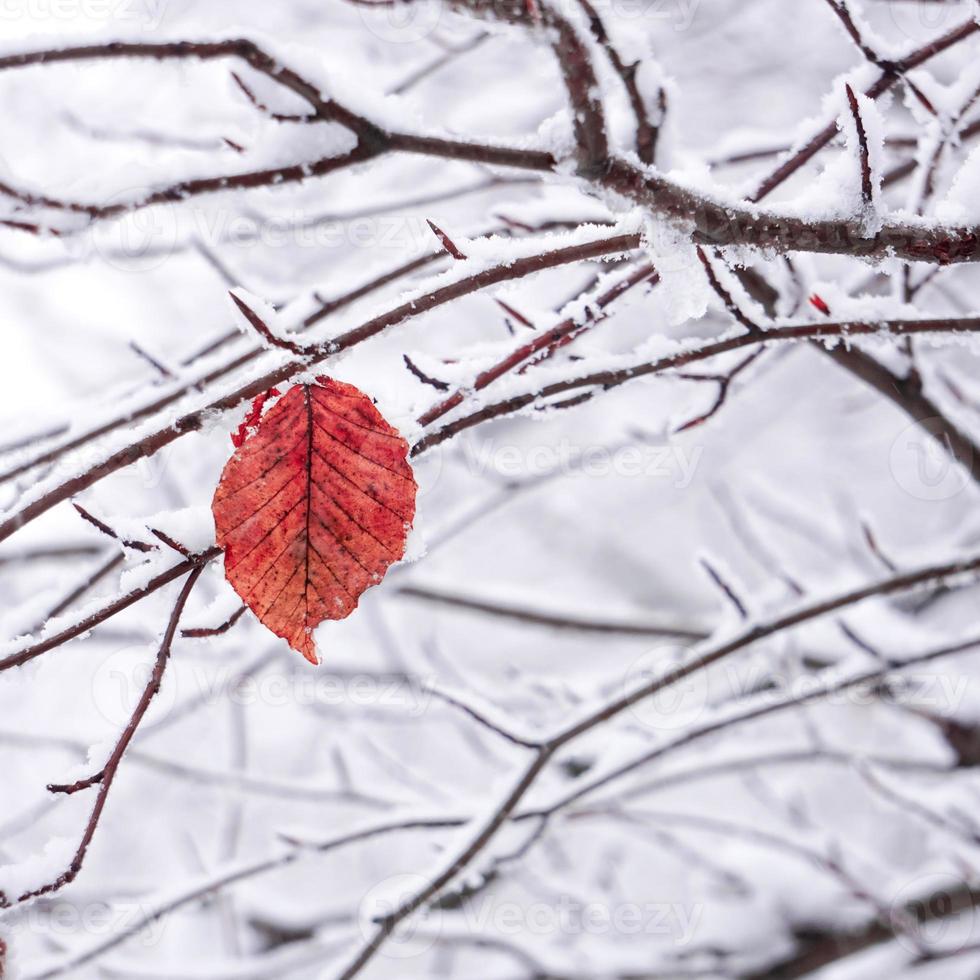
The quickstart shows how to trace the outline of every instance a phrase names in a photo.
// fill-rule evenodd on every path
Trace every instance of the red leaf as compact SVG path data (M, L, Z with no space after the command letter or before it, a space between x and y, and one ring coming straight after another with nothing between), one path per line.
M415 510L416 484L407 458L408 444L382 417L369 398L355 387L321 376L314 385L302 384L292 388L259 418L264 398L257 400L248 419L244 441L224 467L212 504L218 543L224 550L226 578L261 622L315 665L319 662L311 633L322 620L346 618L354 609L362 592L380 581L391 564L401 559Z
M272 397L281 394L277 388L273 388L255 397L248 413L236 431L231 436L232 443L236 449L241 447L248 435L255 431L266 401Z

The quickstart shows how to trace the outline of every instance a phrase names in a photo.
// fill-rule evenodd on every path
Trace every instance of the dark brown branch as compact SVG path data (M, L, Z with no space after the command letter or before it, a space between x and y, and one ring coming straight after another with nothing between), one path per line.
M48 791L54 794L72 795L99 783L105 778L105 767L97 772L87 777L78 780L69 784L47 784Z
M588 48L571 23L557 13L549 4L544 9L544 22L557 34L552 48L559 65L572 111L579 174L589 178L595 177L601 170L609 155L605 115L599 94L600 89Z
M865 230L863 222L806 220L783 214L755 211L747 207L727 205L696 194L656 174L643 173L625 161L613 157L598 182L603 186L638 204L663 220L684 223L693 228L693 242L718 247L739 245L773 250L783 253L798 251L820 254L847 255L858 258L881 258L893 256L910 261L924 261L942 265L977 261L980 256L980 227L951 228L935 225L885 224L874 234Z
M474 829L473 835L451 861L392 912L377 920L375 931L356 952L348 964L339 974L339 980L352 980L376 955L400 923L439 896L449 884L479 856L496 836L497 832L511 817L556 753L583 734L590 732L644 699L762 640L872 597L883 597L980 570L980 556L966 560L923 568L814 603L749 627L730 640L703 649L687 661L567 725L542 743L513 786L488 815Z
M709 577L736 611L740 619L744 620L748 619L748 611L744 603L732 587L712 564L702 557L700 563Z
M170 369L157 358L152 355L135 341L131 340L129 344L130 349L140 358L150 365L162 378L169 379L173 379L174 375Z
M639 247L641 240L639 234L622 234L519 258L504 264L481 270L470 276L437 288L369 320L314 350L311 357L291 361L196 410L189 412L136 443L116 452L103 462L95 465L51 489L0 523L0 541L8 537L25 524L58 503L71 498L111 473L150 456L187 433L199 430L210 413L230 410L286 381L296 373L307 370L315 361L347 349L373 337L392 326L487 287L567 264L630 251Z
M827 0L828 4L840 20L851 39L868 61L889 72L895 70L894 63L880 58L876 52L867 44L860 32L844 0Z
M703 248L696 246L696 253L705 271L712 290L717 294L733 317L750 333L756 333L760 331L760 327L742 311L728 290L723 286L713 268L710 261Z
M533 758L522 771L516 784L501 802L481 824L477 833L453 861L392 912L377 921L375 931L357 951L351 961L338 975L338 980L352 980L376 955L399 924L439 895L448 884L484 850L546 767L556 749L548 743L537 750Z
M884 366L874 356L856 348L836 347L829 349L820 345L824 353L850 372L893 402L912 420L921 423L936 419L940 425L924 429L939 445L942 450L950 455L969 472L974 481L980 482L980 450L965 430L948 418L937 404L925 394L918 378L914 375L902 378Z
M427 218L426 223L439 241L442 247L448 255L457 260L462 260L466 259L466 255L461 251L447 234L433 222Z
M448 391L450 387L448 383L439 380L427 374L415 364L408 354L403 354L403 361L410 372L419 380L430 387L443 392Z
M216 627L212 627L186 628L181 631L181 636L185 638L202 638L220 635L230 630L239 620L247 610L248 607L243 604L227 619L223 623Z
M491 719L481 710L465 701L460 697L437 687L430 687L428 689L434 697L458 709L487 730L491 731L513 744L526 748L539 749L541 745L540 741L527 737L503 727Z
M814 973L826 967L894 939L894 930L891 922L875 919L859 930L837 931L824 930L799 937L799 949L789 957L745 975L743 980L794 980ZM980 892L965 885L944 890L935 895L925 894L908 902L900 911L913 922L921 926L980 906Z
M81 871L88 848L95 834L110 790L123 757L150 705L160 688L176 631L187 600L204 567L200 562L190 570L175 603L160 645L153 670L129 721L116 743L103 769L89 778L66 787L57 787L52 791L74 792L97 784L100 788L79 844L68 867L54 879L38 887L24 892L12 902L0 892L0 905L4 907L54 892L74 880Z
M975 261L980 254L980 229L957 229L940 226L886 225L874 235L867 234L860 223L844 221L812 221L727 205L701 196L661 176L635 167L625 160L603 156L598 162L591 156L601 148L594 121L580 104L576 109L581 154L587 154L591 163L580 159L580 171L604 190L615 192L647 209L662 219L692 224L695 243L714 245L746 245L786 252L794 250L872 258L895 256L911 261L945 263ZM0 188L24 203L81 213L91 220L114 216L152 205L235 188L250 188L302 181L393 151L413 153L534 170L552 170L556 162L550 153L452 140L409 133L386 132L374 129L371 138L362 138L349 154L243 174L196 178L153 191L140 200L103 205L60 201L0 184ZM587 52L571 27L558 27L566 51L564 62L570 91L593 99L593 90L582 87L592 74ZM193 53L195 45L146 45L147 50L166 49L172 57L175 48ZM977 25L971 21L969 30L959 29L956 40L973 32ZM125 45L130 54L142 52L142 45ZM9 66L10 59L0 59L0 67ZM92 52L91 48L65 50Z
M897 571L897 566L885 553L881 548L873 531L869 524L862 522L861 526L864 539L870 551L885 568L892 572Z
M894 63L894 71L886 71L865 91L865 95L874 100L889 91L899 80L901 73L907 72L980 31L980 25L973 18L958 25ZM802 147L781 164L760 183L749 199L754 202L759 202L804 166L822 149L831 143L839 133L835 121L831 121Z
M320 308L304 320L304 328L314 325L338 310L382 287L429 266L437 260L444 258L443 250L410 260L356 288L349 291L333 299L322 301Z
M76 637L86 633L118 613L185 574L198 568L202 568L220 553L220 549L213 547L200 554L185 560L153 577L144 585L111 600L98 610L52 636L29 645L0 659L0 672L20 666Z
M359 137L357 146L347 154L252 172L190 179L157 189L139 199L101 204L62 200L30 192L0 181L0 192L25 204L83 215L92 220L102 220L162 203L179 202L195 196L223 191L294 183L324 175L393 151L422 154L534 170L550 170L555 162L550 153L468 143L415 134L385 131L369 120L322 96L315 86L244 38L219 42L183 42L159 43L119 42L38 51L0 58L0 71L36 65L119 58L147 58L159 60L207 60L237 56L268 77L303 98L313 107L315 119L342 123ZM31 232L63 233L59 229L44 227L32 222L7 222Z
M521 607L463 596L421 586L403 586L397 590L400 595L454 608L462 609L540 626L599 634L655 637L674 637L694 641L706 638L706 633L681 627L635 623L600 618L586 618L581 616L551 613L537 609Z
M161 204L178 203L194 197L232 190L243 190L299 183L310 178L324 176L376 157L379 153L360 144L347 154L279 167L240 173L187 179L149 192L141 198L104 204L62 200L16 188L6 182L0 182L0 193L17 200L26 205L84 215L92 222L113 218ZM33 232L57 235L64 234L65 230L47 226L34 225Z
M856 130L858 140L863 202L866 209L873 206L873 183L868 141L857 98L851 86L846 83L845 88L849 108Z
M260 101L251 89L243 80L239 74L233 71L231 75L233 80L249 102L258 110L273 120L285 122L308 122L316 119L316 115L283 114L274 112L264 103Z
M102 533L111 538L120 542L127 547L144 553L155 550L155 546L151 544L137 540L121 539L117 533L107 524L95 516L76 501L72 501L72 505L76 511L85 521L89 523Z
M857 26L847 5L847 0L826 0L842 23L852 40L867 60L881 69L886 73L892 73L898 75L920 103L931 115L936 115L936 109L922 91L899 68L897 62L883 58L867 43Z
M637 378L669 371L744 347L774 342L840 338L850 336L899 336L932 333L980 332L980 318L955 319L884 321L875 323L859 322L805 324L796 326L774 328L757 335L744 334L651 361L619 369L604 370L580 377L554 382L537 390L487 405L469 415L456 419L440 429L425 436L413 446L412 454L417 455L468 428L488 420L517 412L538 402L566 392L586 388L607 390ZM980 462L973 460L974 471L980 474Z
M590 30L596 40L602 47L609 61L622 83L627 95L636 124L636 152L642 163L654 165L659 134L667 106L665 89L661 86L657 97L659 119L653 120L637 83L637 72L641 62L625 65L612 41L598 13L589 0L577 0L588 18Z
M512 306L499 298L495 297L494 300L509 316L528 329L535 330L536 328L530 320Z
M761 347L745 357L731 370L725 374L710 374L706 375L685 373L677 375L687 380L717 383L718 387L717 393L714 401L708 410L684 423L675 430L676 434L699 426L705 423L715 416L725 405L733 381L757 359L764 353L765 348Z
M178 554L188 559L192 559L194 556L190 550L180 542L162 530L157 528L150 528L151 533L169 548Z
M420 425L427 426L462 404L469 390L480 391L507 373L523 364L531 363L533 358L553 353L557 347L582 330L584 323L575 317L569 317L514 350L495 364L480 373L467 389L460 389L419 416L418 421ZM656 276L653 266L644 262L628 276L613 285L597 297L593 305L595 312L590 312L585 322L594 324L600 320L602 312L633 287Z
M304 356L309 353L309 348L275 334L260 316L238 296L233 292L228 292L231 299L250 325L264 342L271 346L286 350L296 355Z
M0 57L0 71L32 66L92 60L138 58L161 60L211 60L236 56L277 84L291 91L309 104L319 119L339 122L357 134L361 142L372 143L376 136L376 127L332 100L324 97L314 85L270 56L249 39L242 38L213 42L166 42L162 43L116 42L51 49Z

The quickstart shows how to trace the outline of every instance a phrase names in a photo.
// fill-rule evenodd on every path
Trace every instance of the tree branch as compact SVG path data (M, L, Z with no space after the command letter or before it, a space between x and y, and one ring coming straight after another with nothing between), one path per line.
M150 435L114 453L103 461L56 485L7 517L0 525L0 540L5 539L27 523L57 504L72 497L114 472L153 454L188 433L199 430L211 413L233 409L329 356L344 351L377 335L389 328L481 289L566 264L630 251L639 247L641 242L639 234L622 234L518 258L501 265L485 268L402 303L312 350L308 356L288 362L199 408L186 413Z
M93 776L66 787L55 786L51 791L71 793L96 785L100 787L80 842L67 869L51 881L25 892L12 901L0 892L0 907L8 907L58 890L75 879L82 868L87 851L97 829L104 807L123 756L161 685L176 631L187 600L205 566L199 562L190 571L181 589L165 630L152 672L128 723L114 746L104 767Z
M471 427L491 419L514 413L559 394L586 389L607 390L637 378L663 373L741 348L777 342L869 336L909 336L918 334L980 332L980 317L957 319L892 320L872 323L860 322L816 323L772 328L759 334L743 334L642 363L618 369L607 369L579 377L553 382L539 389L486 405L470 414L456 419L441 428L422 437L412 448L412 455L417 455Z
M730 640L707 646L680 665L573 721L542 742L531 760L520 772L514 784L485 818L475 823L472 834L455 855L445 861L442 868L399 907L379 920L375 930L337 975L337 980L352 980L376 955L399 924L436 897L483 852L534 785L556 752L582 735L593 730L648 697L762 640L874 596L886 596L980 570L980 556L905 573L862 588L807 605L767 621L750 625Z
M83 635L123 610L187 573L202 568L221 553L220 549L212 547L198 555L193 556L152 577L146 584L111 600L98 610L88 615L81 620L51 636L27 646L0 659L0 672L22 665L76 637Z

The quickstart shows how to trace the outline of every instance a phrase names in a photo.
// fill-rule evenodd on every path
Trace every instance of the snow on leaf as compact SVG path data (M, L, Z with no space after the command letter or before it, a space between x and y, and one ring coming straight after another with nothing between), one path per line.
M226 578L260 621L313 664L319 663L312 632L322 620L346 618L354 609L362 592L382 579L389 566L403 557L407 535L414 517L417 487L407 458L408 444L382 417L368 396L352 386L321 376L313 384L295 385L258 419L250 419L250 431L224 468L212 502L218 544L223 548Z

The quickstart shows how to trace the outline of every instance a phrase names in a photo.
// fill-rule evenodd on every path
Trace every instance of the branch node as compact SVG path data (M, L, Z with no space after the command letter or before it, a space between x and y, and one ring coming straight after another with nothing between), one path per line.
M70 795L91 787L102 782L105 776L105 770L104 768L93 774L69 784L57 784L53 783L46 786L47 790L53 794L61 794Z

